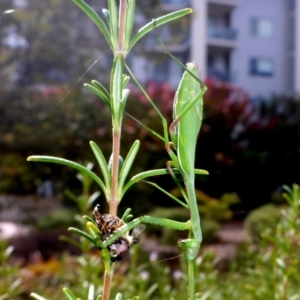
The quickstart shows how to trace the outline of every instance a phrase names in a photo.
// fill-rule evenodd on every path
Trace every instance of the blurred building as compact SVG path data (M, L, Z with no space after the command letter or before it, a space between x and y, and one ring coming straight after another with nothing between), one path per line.
M165 13L186 7L192 7L194 11L191 22L188 27L183 20L174 22L174 27L161 27L159 34L171 52L183 62L195 59L200 69L202 78L212 77L220 81L225 81L244 88L253 97L268 97L273 94L300 93L300 0L160 0L161 6ZM169 80L175 87L181 75L181 70L175 63L163 57L163 51L157 42L157 38L154 34L148 41L149 49L157 51L156 62L152 68L147 62L143 62L151 78L160 81Z

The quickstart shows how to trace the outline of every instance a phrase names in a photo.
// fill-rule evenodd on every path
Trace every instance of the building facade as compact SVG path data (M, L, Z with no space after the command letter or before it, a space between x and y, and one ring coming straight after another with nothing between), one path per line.
M283 94L300 93L300 0L160 0L165 13L190 6L195 10L190 23L190 31L185 33L187 38L177 39L177 43L170 50L183 61L195 60L200 68L201 78L211 77L223 82L227 82L241 87L249 93L251 97L269 97L273 94L279 95ZM160 80L167 79L175 84L180 76L180 69L172 62L158 63L158 68L154 67L151 73L161 76ZM183 26L176 21L178 29L174 35L184 34ZM172 34L169 29L165 29L165 37ZM172 41L164 40L168 45L172 45ZM162 52L157 46L157 53Z

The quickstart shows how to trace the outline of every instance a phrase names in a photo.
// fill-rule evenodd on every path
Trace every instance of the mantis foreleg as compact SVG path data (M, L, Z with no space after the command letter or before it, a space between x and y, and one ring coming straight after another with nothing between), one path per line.
M171 228L177 230L189 230L191 229L191 225L189 221L187 222L180 222L172 220L161 218L153 217L145 215L145 216L140 217L135 219L119 228L110 236L104 241L99 243L99 244L101 248L105 248L111 244L115 241L123 236L136 227L142 223L149 223L157 225Z

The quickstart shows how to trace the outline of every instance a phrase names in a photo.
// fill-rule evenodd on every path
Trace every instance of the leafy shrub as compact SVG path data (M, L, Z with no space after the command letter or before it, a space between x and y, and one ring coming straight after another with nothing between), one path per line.
M61 209L53 212L40 219L36 225L37 228L43 230L47 229L60 228L66 228L70 226L74 223L74 216L75 212L70 209Z
M262 232L263 232L267 229L273 230L276 226L280 219L280 208L272 204L266 204L254 210L249 213L245 220L245 227L252 241L257 242L260 240Z

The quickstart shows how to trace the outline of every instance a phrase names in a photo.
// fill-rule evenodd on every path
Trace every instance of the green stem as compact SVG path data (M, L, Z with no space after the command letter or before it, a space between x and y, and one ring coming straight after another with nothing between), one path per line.
M103 289L102 300L109 300L110 298L111 285L113 274L114 264L113 264L110 270L106 270L104 274L104 282Z
M118 50L123 53L125 32L126 11L127 9L127 0L120 0L119 13L119 38L118 45L119 49Z
M121 133L120 132L120 128L117 129L113 128L113 145L112 156L113 154L112 163L112 174L111 176L112 180L111 193L111 197L108 201L109 205L109 214L114 215L112 216L117 216L117 211L118 207L119 199L117 199L118 187L119 167L120 144Z
M187 193L189 201L189 205L191 217L191 225L194 237L201 245L202 239L202 234L200 222L200 217L197 202L194 184L194 176L190 176L189 178L184 178L184 182L187 190Z
M101 252L101 256L103 261L105 270L104 277L103 287L102 296L102 300L110 300L110 294L112 281L114 270L114 263L111 263L109 251L105 248L100 251Z
M195 275L195 271L194 263L195 265L195 260L187 260L188 264L188 279L189 285L188 283L189 295L189 299L191 300L195 300L195 281L194 283Z

